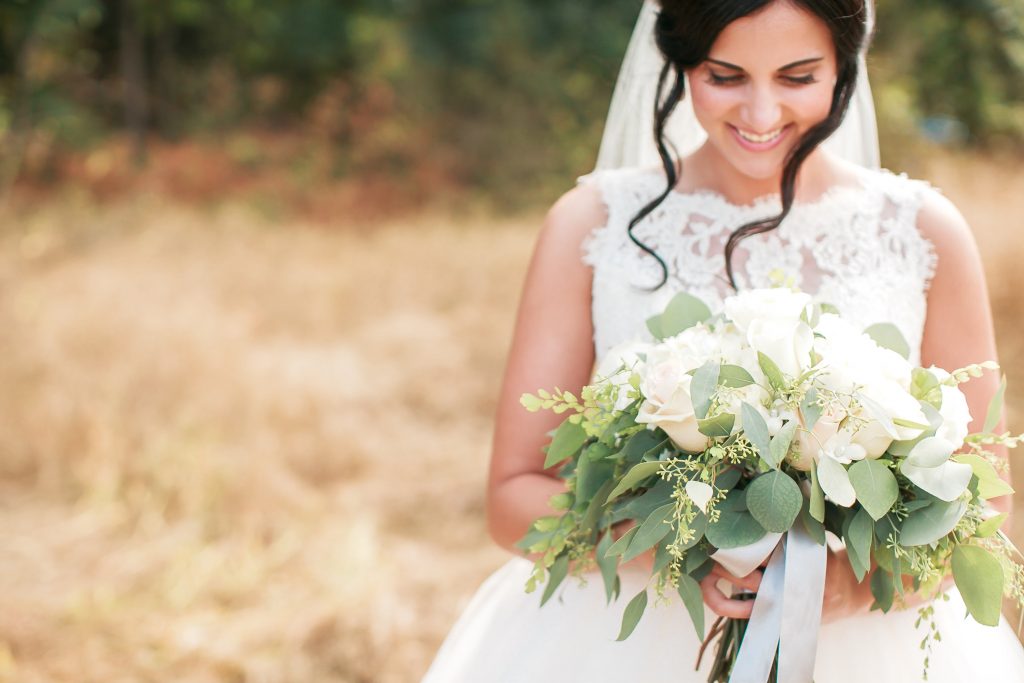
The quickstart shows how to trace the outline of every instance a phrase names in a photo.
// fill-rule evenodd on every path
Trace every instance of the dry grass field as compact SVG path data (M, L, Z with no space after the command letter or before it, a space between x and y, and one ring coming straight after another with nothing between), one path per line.
M491 416L521 280L541 217L451 219L433 213L373 226L272 221L240 205L196 209L150 195L98 206L70 195L0 216L0 683L161 681L192 682L393 682L418 680L448 628L482 579L507 558L488 539L482 519ZM1002 359L1010 379L1010 425L1023 432L1024 370L1022 331L1024 171L977 160L934 162L927 173L971 218L988 265Z

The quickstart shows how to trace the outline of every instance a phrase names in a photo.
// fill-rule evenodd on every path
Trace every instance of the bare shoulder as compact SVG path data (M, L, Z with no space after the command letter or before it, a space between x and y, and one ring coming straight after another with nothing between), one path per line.
M941 263L943 257L956 259L958 255L968 255L976 249L974 237L968 222L953 202L936 189L928 187L924 192L917 218L917 226L922 235L933 243ZM967 254L961 252L965 249L969 250Z
M560 196L548 210L542 227L540 239L540 243L563 249L578 249L586 237L608 221L608 212L600 189L595 182L580 182Z

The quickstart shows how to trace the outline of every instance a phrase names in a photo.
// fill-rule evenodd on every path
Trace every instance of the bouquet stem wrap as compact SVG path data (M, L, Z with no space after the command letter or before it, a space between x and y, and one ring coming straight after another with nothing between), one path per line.
M770 533L756 543L738 548L718 550L712 557L733 574L744 577L769 558L753 607L751 616L729 679L729 683L767 683L778 651L778 677L779 681L808 683L812 680L824 591L826 564L826 546L818 544L799 523L784 534Z

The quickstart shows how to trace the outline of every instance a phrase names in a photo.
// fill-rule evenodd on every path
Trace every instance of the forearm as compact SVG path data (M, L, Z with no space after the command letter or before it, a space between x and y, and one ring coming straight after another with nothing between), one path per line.
M494 489L488 501L488 526L491 537L498 545L515 554L535 561L539 553L528 553L514 545L528 532L533 521L539 517L563 514L551 508L548 502L551 497L566 490L565 481L540 473L524 473L508 479ZM653 566L653 551L648 551L620 566L650 570ZM624 520L613 526L613 536L616 540L637 522L633 520Z
M535 519L560 513L549 506L550 497L566 490L565 481L537 472L531 472L517 475L506 480L491 490L487 503L488 530L492 538L498 545L515 554L534 559L533 555L527 554L514 544L527 533Z

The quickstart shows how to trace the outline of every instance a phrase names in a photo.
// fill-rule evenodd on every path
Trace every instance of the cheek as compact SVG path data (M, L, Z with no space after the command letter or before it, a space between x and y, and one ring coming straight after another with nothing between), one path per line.
M739 104L741 98L736 95L739 89L714 87L704 83L696 82L690 87L690 96L695 115L698 120L707 131L715 123L726 118L727 114Z
M786 106L792 113L795 118L805 122L816 123L826 118L830 112L834 86L824 85L820 87L797 89L788 94L785 99Z

